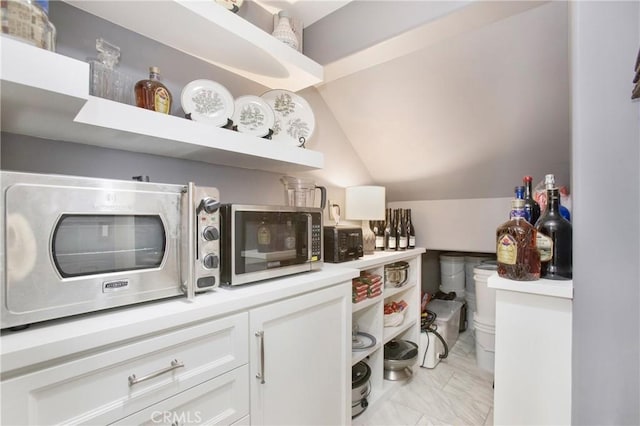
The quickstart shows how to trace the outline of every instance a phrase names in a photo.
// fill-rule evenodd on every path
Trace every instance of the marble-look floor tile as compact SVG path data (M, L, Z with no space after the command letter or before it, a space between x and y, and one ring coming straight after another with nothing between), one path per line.
M471 331L463 332L445 360L441 360L434 369L422 368L417 365L413 368L414 374L410 380L398 386L384 401L379 401L351 423L355 426L389 426L412 425L426 426L437 425L493 425L493 374L477 367L475 357L475 337Z

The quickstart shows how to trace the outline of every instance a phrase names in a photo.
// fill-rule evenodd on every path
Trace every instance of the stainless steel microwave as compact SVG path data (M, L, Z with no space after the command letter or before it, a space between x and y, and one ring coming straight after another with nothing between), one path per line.
M221 283L231 285L245 284L286 275L321 269L323 262L323 244L322 209L301 207L240 205L236 204L223 204L220 209L221 215Z
M195 293L211 289L219 285L219 191L212 187L198 187L193 184L179 185L0 171L4 210L0 216L1 295L1 328L22 326L32 323L119 306L182 295L193 297Z

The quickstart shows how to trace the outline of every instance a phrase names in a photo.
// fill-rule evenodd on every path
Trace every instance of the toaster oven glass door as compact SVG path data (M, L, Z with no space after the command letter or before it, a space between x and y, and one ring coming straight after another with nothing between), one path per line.
M66 278L115 272L155 268L160 266L165 255L166 245L165 227L159 215L115 215L63 214L57 224L53 233L51 254L57 270L61 277Z
M309 244L311 232L311 225L309 215L297 212L236 211L234 241L235 274L237 275L293 265L302 264L309 262Z

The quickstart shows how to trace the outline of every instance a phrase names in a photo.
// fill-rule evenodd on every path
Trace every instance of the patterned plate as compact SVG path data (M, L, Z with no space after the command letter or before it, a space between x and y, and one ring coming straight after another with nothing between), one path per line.
M238 132L249 134L259 137L262 137L268 134L275 124L275 116L271 107L260 97L251 95L235 98L234 107L233 124L237 126Z
M276 89L264 93L261 96L271 107L274 111L276 120L273 129L272 140L296 146L303 146L312 137L315 126L315 118L312 109L306 100L291 91Z
M234 110L234 101L232 96L228 90L223 86L216 82L208 80L196 80L187 84L183 89L181 95L181 102L184 112L189 115L193 121L206 122L219 127L226 125L228 120L233 116Z

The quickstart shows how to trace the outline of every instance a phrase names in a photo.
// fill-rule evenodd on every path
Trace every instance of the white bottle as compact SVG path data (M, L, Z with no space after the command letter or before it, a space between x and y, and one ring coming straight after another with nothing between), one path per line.
M288 45L294 49L298 51L298 40L291 26L288 12L283 10L278 13L279 21L272 34L275 38Z

